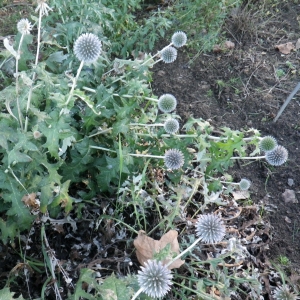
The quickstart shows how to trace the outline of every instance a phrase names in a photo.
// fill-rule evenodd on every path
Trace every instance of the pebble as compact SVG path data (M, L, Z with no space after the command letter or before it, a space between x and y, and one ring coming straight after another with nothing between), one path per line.
M294 184L294 180L290 178L288 178L288 184L289 186L293 186Z

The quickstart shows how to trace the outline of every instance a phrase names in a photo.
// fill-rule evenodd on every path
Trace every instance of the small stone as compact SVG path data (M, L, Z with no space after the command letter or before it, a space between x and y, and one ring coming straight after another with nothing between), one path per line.
M298 203L298 201L295 195L295 191L293 190L287 189L286 188L284 193L282 193L283 200L284 198L285 203Z
M288 184L289 186L293 186L294 184L294 180L290 178L288 178Z

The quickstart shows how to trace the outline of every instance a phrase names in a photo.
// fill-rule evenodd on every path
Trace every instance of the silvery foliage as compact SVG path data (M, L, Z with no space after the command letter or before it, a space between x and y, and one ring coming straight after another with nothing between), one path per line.
M201 215L198 219L196 225L196 233L199 238L205 243L217 243L221 241L225 235L226 229L221 218L219 216L212 214L204 214L206 215Z
M171 94L165 94L161 96L160 97L158 100L158 107L163 113L167 113L171 112L175 109L177 105L177 101L175 97Z
M184 163L184 156L182 152L180 150L176 149L170 149L165 152L164 160L165 164L165 165L168 169L175 170L176 170L182 167Z
M139 271L137 276L138 282L144 293L153 298L160 298L166 295L170 289L170 287L172 284L171 280L173 276L172 275L170 270L159 261L153 260L149 260L145 263L145 267L141 267L141 270Z
M74 46L74 50L75 56L79 59L77 60L83 61L86 63L91 63L97 60L100 55L101 51L101 42L97 36L91 33L85 33L87 34L82 34L75 42Z
M287 161L288 157L288 153L287 149L282 146L279 145L275 147L274 150L266 152L265 157L268 163L273 166L279 166L283 164Z

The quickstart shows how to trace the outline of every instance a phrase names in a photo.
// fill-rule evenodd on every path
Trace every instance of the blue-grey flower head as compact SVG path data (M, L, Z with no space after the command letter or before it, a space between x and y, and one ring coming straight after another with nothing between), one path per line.
M24 18L20 20L17 24L17 28L19 32L23 35L30 34L31 29L32 31L32 26L28 19L24 19Z
M175 32L172 37L172 44L176 47L178 48L183 46L185 45L187 41L187 37L185 33L181 31L177 31L179 32Z
M179 129L179 122L175 119L168 119L164 124L164 128L167 133L172 134L176 133Z
M173 95L169 94L165 94L161 96L160 97L158 100L158 107L163 113L167 113L171 112L175 109L177 105L177 101L175 97Z
M199 238L205 243L217 243L221 241L225 235L226 229L221 218L216 215L212 214L204 214L206 215L201 215L198 219L196 225L196 233Z
M169 46L161 50L161 58L163 62L167 63L171 63L175 61L177 57L177 50L173 47Z
M296 300L300 298L295 294L292 292L290 292L288 286L284 285L286 286L277 287L274 291L274 295L273 295L275 300Z
M169 291L172 284L171 280L173 276L172 275L170 270L164 265L159 261L153 260L149 260L145 263L145 267L141 267L141 271L138 271L137 279L140 286L145 294L153 298L160 298L166 295Z
M96 61L100 55L101 51L101 42L97 36L91 33L85 33L80 36L76 41L74 45L74 50L75 56L79 59L77 60L83 61L86 63L90 63Z
M180 150L176 149L170 149L165 152L164 160L166 168L173 170L176 170L181 168L184 164L184 156L182 152Z
M270 136L266 136L262 138L259 143L259 148L263 151L265 152L274 150L277 145L277 141L274 137Z
M283 164L287 161L288 157L288 153L287 149L282 146L279 145L275 147L274 150L266 152L265 157L267 161L270 165L277 166L279 166Z
M246 179L247 178L242 178L240 182L239 181L239 186L241 190L248 190L250 188L251 184L250 180Z

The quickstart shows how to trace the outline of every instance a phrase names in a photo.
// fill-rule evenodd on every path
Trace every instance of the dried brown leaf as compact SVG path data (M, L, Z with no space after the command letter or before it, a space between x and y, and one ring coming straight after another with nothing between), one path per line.
M237 191L232 193L235 200L248 199L250 198L250 194L249 191Z
M40 207L40 202L37 198L36 200L36 193L31 193L27 195L23 195L22 200L26 206L32 208L32 209L36 209Z
M224 43L224 47L228 49L234 49L235 47L235 43L234 43L230 41L225 41Z
M177 231L173 230L168 231L167 233L162 236L160 240L155 240L151 238L146 235L145 231L140 230L138 233L138 237L134 240L134 244L136 251L137 259L143 267L145 262L150 259L153 259L155 253L159 252L163 249L170 243L171 248L171 252L176 252L174 253L179 254L179 244L177 239L178 235ZM178 268L185 262L177 258L168 268L171 269ZM167 264L171 259L166 259L161 263Z
M295 50L295 45L294 47L293 43L289 42L284 44L275 45L275 49L278 49L281 53L285 54L289 54L292 50Z

